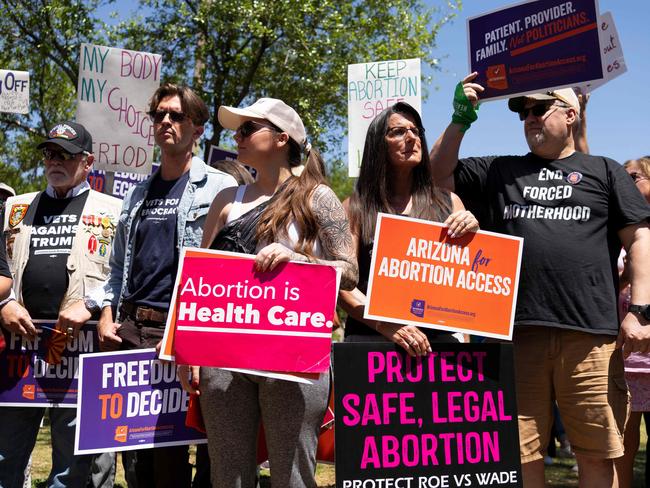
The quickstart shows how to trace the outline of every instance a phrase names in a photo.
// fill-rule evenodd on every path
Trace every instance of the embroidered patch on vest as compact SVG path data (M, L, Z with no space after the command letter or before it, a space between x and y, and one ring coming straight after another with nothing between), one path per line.
M13 204L10 213L8 222L11 229L21 223L24 218L26 214L27 210L29 206L28 204Z
M88 250L91 255L94 254L97 250L98 245L97 240L95 236L91 234L87 244Z

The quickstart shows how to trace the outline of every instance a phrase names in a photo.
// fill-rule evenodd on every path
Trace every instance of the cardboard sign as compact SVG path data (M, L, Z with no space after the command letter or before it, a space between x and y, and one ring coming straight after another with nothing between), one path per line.
M421 113L421 77L420 58L410 59L372 62L348 65L348 152L349 176L358 177L362 158L367 129L374 118L385 109L400 101L408 103Z
M178 445L206 443L205 436L196 430L185 426L185 421L189 398L177 378L175 364L157 360L155 349L136 350L82 355L81 359L79 396L80 400L77 410L77 427L75 437L75 454L86 454Z
M22 71L8 70L0 69L0 112L4 112L26 114L29 112L29 72Z
M583 93L588 93L626 72L627 70L620 39L612 16L610 12L605 12L600 16L598 29L600 40L602 61L604 78L603 79L590 82L580 87Z
M55 321L33 320L34 324L42 332L33 341L26 339L19 335L3 330L6 345L6 349L0 353L0 406L47 407L75 408L77 401L79 355L85 353L91 353L98 350L98 341L95 321L86 323L81 329L77 338L68 341L65 337L59 339L54 331ZM48 353L57 348L62 360L57 364L47 363Z
M182 253L162 351L169 353L169 331L173 330L173 350L176 363L205 366L252 369L281 372L320 373L327 371L330 363L331 334L338 290L338 273L335 267L301 263L282 263L273 272L259 273L254 270L253 256L186 247Z
M433 352L424 357L412 358L394 343L336 343L334 349L336 464L336 488L351 488L363 486L440 487L489 486L522 487L512 349L512 345L492 344L432 344Z
M455 332L460 332L504 339L511 339L515 310L523 238L483 231L468 234L456 240L447 237L447 227L441 224L406 217L379 213L377 221L365 312L364 317Z
M93 150L95 157L94 169L150 174L154 147L153 123L146 114L149 100L160 84L161 60L160 55L83 43L81 48L76 119L93 135Z
M475 82L481 84L485 89L481 96L483 101L545 91L566 86L575 86L603 78L598 29L598 13L596 0L533 0L467 19L470 72L477 71L478 75Z

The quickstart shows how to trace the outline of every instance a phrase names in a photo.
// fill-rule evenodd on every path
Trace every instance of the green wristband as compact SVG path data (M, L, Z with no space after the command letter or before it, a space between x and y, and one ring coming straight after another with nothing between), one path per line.
M452 122L464 126L460 131L465 132L478 117L477 113L479 106L475 108L465 94L462 82L459 82L456 86L454 94L453 103L454 111L452 117Z

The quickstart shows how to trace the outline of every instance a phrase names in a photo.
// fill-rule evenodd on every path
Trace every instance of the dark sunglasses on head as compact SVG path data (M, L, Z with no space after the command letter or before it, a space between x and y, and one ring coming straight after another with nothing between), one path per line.
M267 125L250 120L248 120L240 125L236 130L235 134L242 138L246 138L258 131L265 128L278 132L278 129L272 126Z
M47 148L42 148L42 154L46 160L51 160L68 161L74 159L76 155L75 155L63 150L58 151Z
M170 110L157 110L148 112L147 114L155 123L160 124L165 118L168 114L172 122L180 123L184 121L187 117L184 113L176 111Z

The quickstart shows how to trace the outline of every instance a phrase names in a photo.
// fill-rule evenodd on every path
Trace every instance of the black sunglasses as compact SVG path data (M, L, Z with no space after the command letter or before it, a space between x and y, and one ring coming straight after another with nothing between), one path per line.
M243 139L248 137L254 133L262 129L266 128L277 132L281 131L276 127L260 123L250 120L248 120L240 125L235 131L235 135L240 137Z
M184 121L187 117L187 115L181 112L170 110L157 110L146 113L155 123L160 124L165 118L168 114L172 122L180 123Z
M75 155L63 150L58 151L47 148L43 148L42 151L45 160L51 160L68 161L74 159L76 155Z
M536 117L540 117L546 114L550 109L554 107L563 108L568 108L568 106L563 104L557 104L554 102L549 103L535 104L531 108L525 109L525 108L517 112L521 121L525 121L528 116L530 112Z

